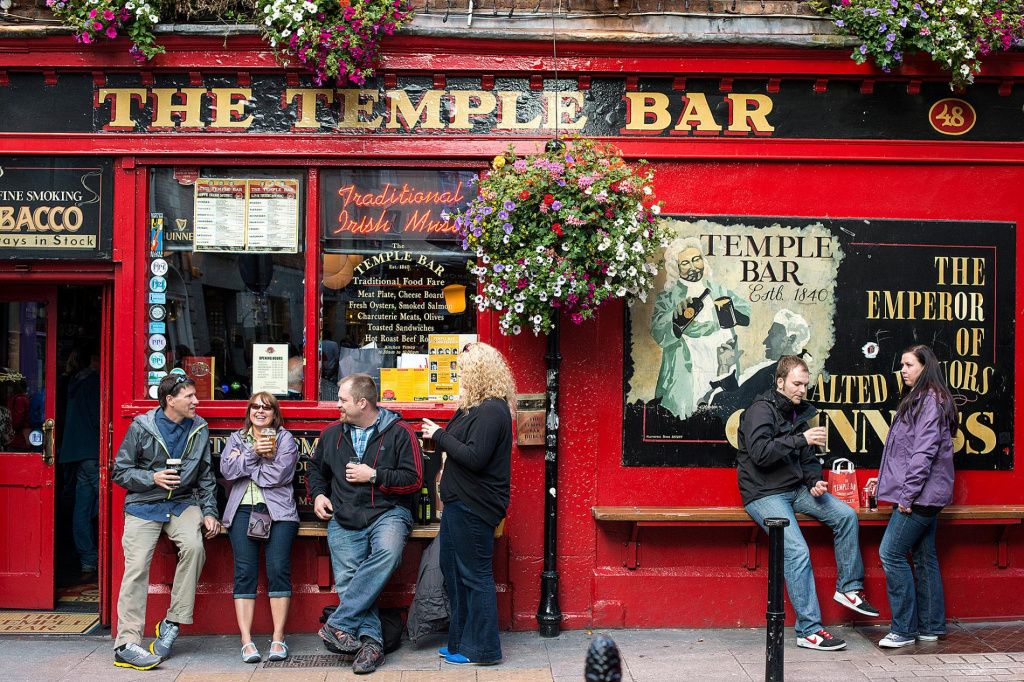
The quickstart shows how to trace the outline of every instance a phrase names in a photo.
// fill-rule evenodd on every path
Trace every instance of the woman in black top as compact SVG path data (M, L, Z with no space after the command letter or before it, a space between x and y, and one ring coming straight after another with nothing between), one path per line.
M502 657L498 630L496 596L492 567L494 530L505 516L509 500L512 434L512 411L515 389L511 373L502 355L495 348L483 343L471 343L464 348L458 360L461 387L458 410L445 429L424 418L422 429L425 437L433 438L438 449L447 452L445 472L441 480L440 493L444 505L440 533L440 563L452 610L447 645L439 651L447 663L458 665L487 665L500 662Z

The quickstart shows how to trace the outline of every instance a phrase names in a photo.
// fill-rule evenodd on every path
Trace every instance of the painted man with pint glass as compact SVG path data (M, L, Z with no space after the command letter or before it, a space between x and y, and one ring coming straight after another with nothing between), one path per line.
M810 376L806 363L799 356L787 355L779 358L774 388L761 394L743 414L738 435L738 483L746 511L764 530L766 518L786 518L790 523L784 530L784 574L788 595L796 615L797 646L821 650L845 649L846 642L823 628L808 547L800 530L795 514L800 513L814 517L829 526L835 535L837 576L834 600L853 611L871 617L877 617L879 613L864 596L864 568L860 552L858 516L851 507L830 494L815 447L825 445L825 427L810 427L809 423L817 414L817 409L805 400Z
M125 568L117 604L118 628L114 654L114 666L143 670L154 668L170 655L181 624L192 624L197 581L205 561L203 538L213 538L220 530L215 492L216 482L212 467L208 424L196 414L197 400L193 381L179 370L163 378L158 387L159 407L134 418L117 453L112 475L113 481L128 491L124 506L125 524L122 540ZM155 627L155 639L146 651L142 645L151 560L161 533L166 533L178 548L178 560L167 614Z

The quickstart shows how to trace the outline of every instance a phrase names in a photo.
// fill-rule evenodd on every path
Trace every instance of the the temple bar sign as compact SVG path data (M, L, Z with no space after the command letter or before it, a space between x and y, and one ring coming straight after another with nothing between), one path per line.
M106 259L111 258L111 227L112 165L109 159L78 159L55 157L34 157L30 158L0 157L0 260L49 258Z

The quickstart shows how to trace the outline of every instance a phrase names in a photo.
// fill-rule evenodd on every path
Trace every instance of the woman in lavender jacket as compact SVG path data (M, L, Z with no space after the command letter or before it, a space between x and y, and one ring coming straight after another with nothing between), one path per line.
M881 647L897 648L913 644L916 640L934 641L945 632L944 594L935 545L937 517L942 508L952 501L954 473L952 435L957 428L958 411L933 352L925 345L913 345L901 357L901 376L907 387L891 426L884 448L877 487L877 499L893 503L893 512L881 543L879 552L885 573L888 597L892 613L890 632L878 642ZM912 554L914 569L912 574L907 555ZM918 578L915 589L914 572Z
M228 529L234 557L234 595L236 616L241 636L241 656L244 663L258 663L262 658L251 636L256 594L260 545L264 546L269 598L274 629L269 654L270 661L286 660L288 654L284 632L291 598L290 551L299 526L293 484L298 453L297 443L291 434L281 427L282 419L278 400L268 392L258 392L250 398L243 427L229 436L220 463L221 476L230 484L228 501L221 520ZM250 515L254 509L269 512L272 521L269 539L264 542L247 536Z

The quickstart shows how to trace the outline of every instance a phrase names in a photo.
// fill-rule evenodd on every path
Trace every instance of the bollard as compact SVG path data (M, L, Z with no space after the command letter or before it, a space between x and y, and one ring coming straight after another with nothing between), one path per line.
M769 541L768 579L768 603L766 615L767 625L765 682L784 682L784 623L785 615L783 597L784 575L784 528L789 525L789 520L784 518L766 518L765 523L768 529Z
M585 662L585 682L621 682L621 662L617 646L611 638L603 634L595 637L588 649Z

